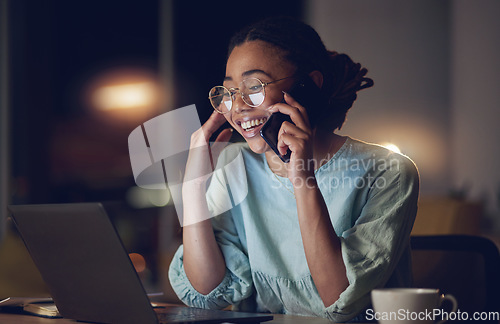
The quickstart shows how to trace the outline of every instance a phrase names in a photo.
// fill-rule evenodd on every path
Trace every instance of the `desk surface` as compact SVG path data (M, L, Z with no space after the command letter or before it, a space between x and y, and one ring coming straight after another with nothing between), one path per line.
M0 323L5 324L63 324L74 324L78 322L72 320L60 318L56 319L43 318L41 317L27 315L0 313ZM333 324L326 319L313 317L307 317L277 314L272 316L275 318L271 321L265 322L262 323L283 324L301 324L305 323L310 324Z

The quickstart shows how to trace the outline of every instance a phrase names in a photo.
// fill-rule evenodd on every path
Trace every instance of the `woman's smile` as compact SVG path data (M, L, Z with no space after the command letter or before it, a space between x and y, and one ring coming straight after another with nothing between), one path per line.
M268 118L266 117L258 117L256 118L244 118L236 121L236 125L240 126L239 127L239 131L242 135L243 137L247 138L251 138L259 134L260 130Z

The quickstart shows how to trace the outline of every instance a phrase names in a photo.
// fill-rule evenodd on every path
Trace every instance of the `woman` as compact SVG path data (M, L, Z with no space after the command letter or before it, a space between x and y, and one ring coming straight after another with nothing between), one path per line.
M322 316L334 321L361 320L370 302L369 292L376 287L408 286L411 279L409 244L409 236L415 218L418 193L418 173L413 163L407 158L378 146L334 134L342 126L359 90L369 87L374 83L365 77L367 70L356 64L346 55L327 51L317 33L309 26L289 18L268 18L244 29L234 36L230 43L223 87L216 87L209 93L215 112L190 141L193 148L207 143L209 137L226 121L244 137L245 143L231 145L223 151L218 160L219 165L229 164L235 150L242 156L245 167L243 171L226 172L226 177L214 175L204 199L208 177L200 177L183 185L184 219L201 219L183 228L183 243L173 259L169 273L172 286L181 300L191 306L207 308L223 308L231 304L237 310ZM312 79L326 99L323 105L305 108L286 92L304 75ZM279 130L278 149L281 154L291 151L290 162L285 164L258 134L263 124L276 111L288 115L292 122L284 122ZM218 208L227 193L227 178L239 180L246 177L245 198L228 211ZM190 152L186 174L208 174L210 165ZM225 142L230 138L231 130L223 130L215 142Z

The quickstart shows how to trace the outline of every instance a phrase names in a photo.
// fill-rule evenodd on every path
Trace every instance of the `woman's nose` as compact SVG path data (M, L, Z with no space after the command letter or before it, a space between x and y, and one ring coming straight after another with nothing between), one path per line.
M242 93L240 92L236 93L235 92L233 99L233 107L235 112L240 112L250 108L244 101L242 97Z

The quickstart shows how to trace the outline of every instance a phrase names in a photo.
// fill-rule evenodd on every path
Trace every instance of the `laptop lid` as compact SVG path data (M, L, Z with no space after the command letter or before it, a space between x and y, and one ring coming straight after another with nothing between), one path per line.
M150 304L150 301L116 232L101 204L97 203L86 203L84 204L27 205L9 206L13 220L20 233L29 252L43 279L47 285L57 307L63 317L84 321L111 323L157 323L156 315Z
M20 205L8 206L14 221L34 262L47 285L60 313L63 317L89 322L110 323L158 323L158 318L122 243L100 202L74 204ZM258 322L270 320L273 316L255 314L194 309L183 307L162 310L166 322L180 322L203 322L210 323L231 322L235 323L246 322Z

